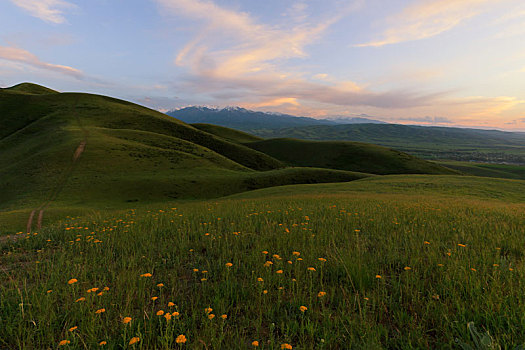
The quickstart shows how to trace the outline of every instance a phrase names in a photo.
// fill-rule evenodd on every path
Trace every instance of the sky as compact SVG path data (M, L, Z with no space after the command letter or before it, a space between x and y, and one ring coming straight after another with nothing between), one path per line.
M321 118L325 117L366 115L390 123L488 128L525 132L525 0L173 0L0 0L0 88L23 82L33 82L61 91L78 91L102 94L124 99L163 111L194 105L222 107L239 106L249 109Z

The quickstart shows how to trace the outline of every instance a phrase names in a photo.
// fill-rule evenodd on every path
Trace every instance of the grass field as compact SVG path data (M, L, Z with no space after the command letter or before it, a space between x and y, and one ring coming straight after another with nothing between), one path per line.
M1 240L0 309L0 348L42 349L59 347L60 342L67 343L63 348L93 348L105 341L105 348L281 349L286 343L297 349L459 348L455 340L473 344L466 325L472 321L505 349L525 342L525 302L524 287L525 201L522 181L417 175L380 177L339 184L297 185L260 190L216 200L176 202L127 210L106 211L76 218L67 218L33 235L20 234ZM136 344L128 345L136 336Z

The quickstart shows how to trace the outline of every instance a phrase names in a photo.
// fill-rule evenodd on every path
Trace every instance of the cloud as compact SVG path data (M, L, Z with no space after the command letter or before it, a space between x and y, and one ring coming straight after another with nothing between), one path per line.
M404 9L401 13L387 19L388 28L383 33L381 38L367 43L356 45L358 47L377 47L409 41L424 39L438 35L455 27L461 23L485 11L492 5L503 2L505 0L434 0L420 1L418 0Z
M0 46L0 59L8 60L9 61L27 64L31 66L64 74L72 76L78 79L83 79L84 75L82 71L68 66L48 63L42 61L35 55L30 52L20 48L12 47Z
M332 13L323 18L314 20L303 15L307 8L299 2L295 7L295 12L302 12L300 17L295 16L293 21L284 20L282 25L270 25L258 22L247 13L224 8L209 0L155 0L166 14L181 15L201 22L197 33L176 56L175 63L188 69L188 74L179 84L178 88L189 93L207 94L225 104L241 104L255 106L274 106L284 101L295 106L313 102L347 106L358 105L367 105L386 108L401 108L427 104L439 94L428 94L412 93L408 91L374 92L366 89L355 82L347 81L343 82L334 80L323 74L318 75L300 72L295 68L286 68L288 60L308 57L306 47L320 39L324 32L333 24L355 9L354 4L345 8L334 8ZM306 78L313 77L313 81Z
M11 0L12 3L21 8L33 16L41 19L44 21L53 23L58 24L64 23L66 20L64 16L64 9L69 9L76 8L76 5L63 0Z

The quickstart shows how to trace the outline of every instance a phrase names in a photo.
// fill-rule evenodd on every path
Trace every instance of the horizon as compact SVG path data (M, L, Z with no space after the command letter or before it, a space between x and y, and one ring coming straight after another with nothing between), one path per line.
M160 111L192 105L225 107L238 106L249 110L323 119L333 116L358 117L363 113L373 119L395 124L488 129L525 132L525 52L520 44L525 36L525 3L515 0L467 0L460 2L450 0L402 1L337 1L272 0L264 3L247 3L237 0L177 0L121 1L10 0L0 3L0 86L5 87L26 81L33 81L57 90L97 93L132 101Z

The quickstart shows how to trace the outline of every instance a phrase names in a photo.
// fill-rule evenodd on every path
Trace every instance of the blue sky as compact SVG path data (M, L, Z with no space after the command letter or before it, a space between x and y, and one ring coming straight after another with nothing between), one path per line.
M193 105L229 106L236 105L251 109L317 117L340 115L352 116L366 114L385 121L409 124L482 127L525 131L525 3L521 0L274 0L256 1L244 0L5 0L0 3L0 86L6 87L24 81L35 82L62 91L79 91L99 93L134 101L159 110L164 110Z

